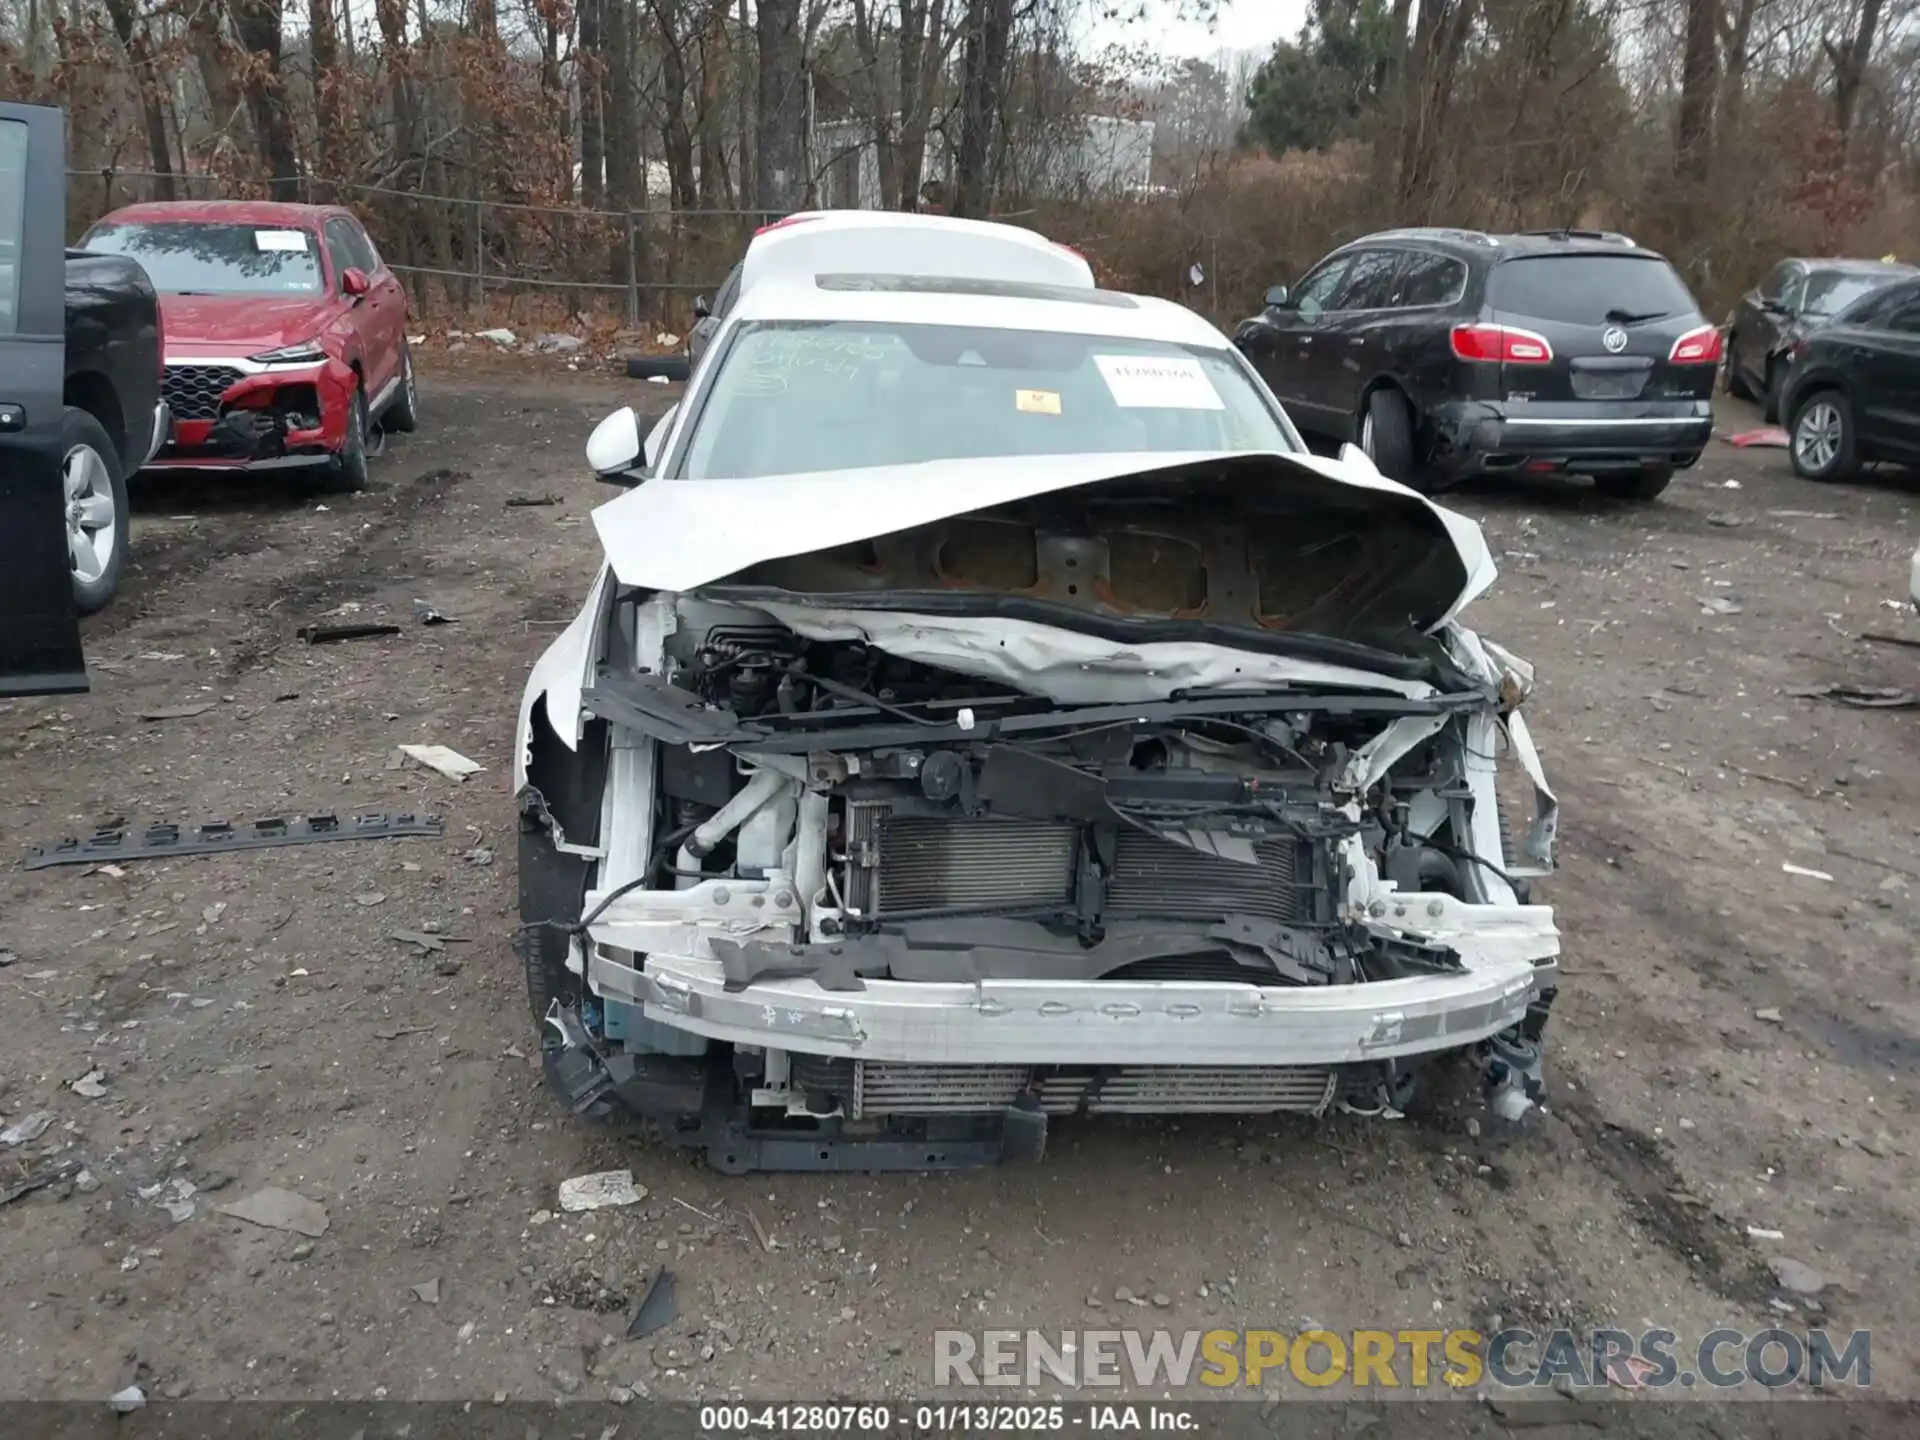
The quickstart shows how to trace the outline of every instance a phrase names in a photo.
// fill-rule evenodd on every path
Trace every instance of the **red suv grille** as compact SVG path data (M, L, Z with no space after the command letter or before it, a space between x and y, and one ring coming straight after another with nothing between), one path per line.
M218 418L220 397L244 377L244 372L231 366L186 364L166 366L163 394L176 420L212 420Z

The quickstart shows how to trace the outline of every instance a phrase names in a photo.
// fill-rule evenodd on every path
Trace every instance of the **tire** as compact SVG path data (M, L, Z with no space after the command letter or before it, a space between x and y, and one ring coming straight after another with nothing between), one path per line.
M325 493L334 494L358 493L365 490L369 482L369 461L367 451L367 411L364 390L357 387L351 403L344 449L324 468L321 488Z
M63 413L63 496L75 605L82 616L102 610L118 590L129 546L130 516L125 476L119 450L98 419L86 411L68 406Z
M401 382L396 395L379 418L382 430L389 433L411 434L418 429L418 400L416 379L409 348L403 348Z
M666 355L658 356L637 355L626 357L625 370L629 378L644 380L662 379L671 382L685 382L690 376L692 365L687 355Z
M1797 398L1789 434L1789 446L1794 472L1802 478L1819 482L1850 481L1861 469L1850 402L1841 390L1825 388Z
M1381 474L1401 484L1422 488L1412 410L1404 394L1390 387L1382 387L1369 394L1360 427L1361 449L1367 453Z
M1644 469L1634 474L1611 474L1594 477L1597 492L1611 498L1638 501L1650 501L1666 490L1673 478L1675 471L1672 465L1659 465Z
M1776 357L1769 360L1765 374L1765 387L1761 399L1762 417L1764 422L1771 425L1780 423L1780 412L1781 387L1784 376L1784 367Z

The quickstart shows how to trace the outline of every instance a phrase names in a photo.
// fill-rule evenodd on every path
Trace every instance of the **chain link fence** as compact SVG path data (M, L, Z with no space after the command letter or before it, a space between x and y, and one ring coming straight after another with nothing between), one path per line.
M474 313L518 296L543 296L580 315L616 313L631 326L683 316L694 294L714 292L757 228L779 217L779 212L742 209L679 211L650 208L621 211L450 196L300 177L295 186L302 203L343 205L361 215L389 267L406 278L416 311L421 315ZM126 205L162 199L193 201L268 198L266 183L205 174L165 176L143 170L69 170L69 238L76 238L106 213Z

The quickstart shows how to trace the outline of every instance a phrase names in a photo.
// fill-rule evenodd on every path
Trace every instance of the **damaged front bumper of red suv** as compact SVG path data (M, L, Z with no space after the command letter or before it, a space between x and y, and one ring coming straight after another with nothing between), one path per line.
M236 357L170 359L166 368L166 394L174 416L172 435L150 463L150 469L267 471L330 464L346 447L354 397L360 384L355 370L334 357L310 362L268 362Z

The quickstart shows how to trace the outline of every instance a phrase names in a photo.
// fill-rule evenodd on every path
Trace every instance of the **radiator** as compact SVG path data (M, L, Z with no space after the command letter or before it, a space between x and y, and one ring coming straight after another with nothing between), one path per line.
M952 818L888 814L885 801L860 801L849 804L847 904L865 917L883 919L922 915L986 913L1072 905L1079 829L1072 824L1029 820ZM1283 923L1310 917L1312 910L1305 887L1312 875L1304 845L1292 840L1262 841L1254 846L1255 864L1223 859L1132 829L1121 829L1104 913L1113 918L1212 920L1232 913Z
M1084 1107L1088 1114L1323 1113L1336 1094L1337 1074L1331 1067L1276 1067L1141 1066L1110 1069L1100 1076L1087 1072L1039 1073L1037 1091L1040 1107L1052 1116L1076 1113ZM831 1073L816 1057L795 1057L794 1082L842 1095L850 1118L911 1115L992 1113L1012 1105L1036 1074L1029 1067L1014 1065L937 1065L852 1061L831 1062Z

